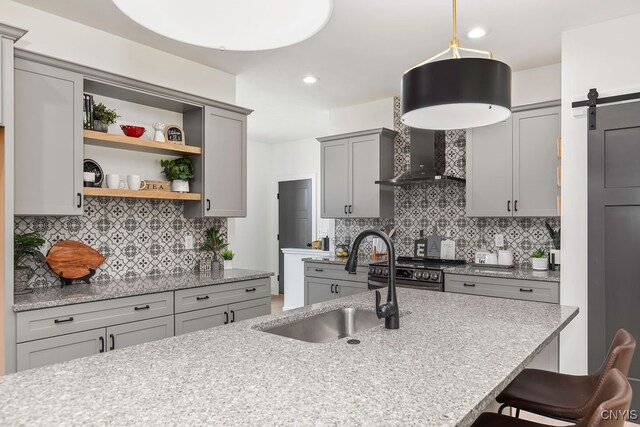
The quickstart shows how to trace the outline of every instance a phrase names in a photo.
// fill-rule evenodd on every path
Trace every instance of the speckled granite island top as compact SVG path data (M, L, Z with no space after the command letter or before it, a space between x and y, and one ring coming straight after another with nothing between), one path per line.
M320 257L306 258L301 261L308 262L321 263L339 265L346 265L348 257L341 257L332 256L328 257ZM381 258L375 261L370 257L359 256L357 265L360 267L368 267L370 263L386 261L386 258Z
M517 267L509 269L505 269L485 267L479 267L467 264L467 265L456 266L447 268L444 270L445 274L454 274L503 278L509 279L530 280L554 282L560 282L560 271L538 271L528 268Z
M344 306L372 309L374 296L370 292L114 351L108 353L0 377L0 425L382 425L468 426L488 403L575 317L578 309L559 305L405 289L397 289L401 314L399 330L386 330L382 325L355 334L362 344L352 346L343 339L331 343L313 344L266 333L259 330Z
M199 274L199 273L190 272L173 275L167 275L130 279L116 280L105 282L96 282L89 284L76 284L63 287L59 286L37 289L31 294L16 296L13 307L15 312L95 301L183 289L271 277L274 273L242 269L231 269Z

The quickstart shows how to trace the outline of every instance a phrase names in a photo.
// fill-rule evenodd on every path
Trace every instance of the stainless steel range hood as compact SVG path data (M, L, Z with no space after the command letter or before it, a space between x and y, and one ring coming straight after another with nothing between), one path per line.
M435 131L430 130L410 128L410 170L402 173L390 179L376 181L377 184L395 186L405 186L427 184L464 183L465 179L444 174L444 165L441 167L443 170L437 170L435 159Z

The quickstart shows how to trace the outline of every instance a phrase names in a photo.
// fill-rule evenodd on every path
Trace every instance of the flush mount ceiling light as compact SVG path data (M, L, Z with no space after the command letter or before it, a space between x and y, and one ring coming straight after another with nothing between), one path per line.
M303 77L303 82L307 84L314 84L318 82L319 80L317 77L310 75Z
M186 43L199 46L224 50L248 51L274 49L298 43L314 35L326 25L332 13L333 0L179 0L113 0L114 4L131 19L150 30L167 37Z
M405 125L412 127L437 130L460 129L490 125L507 119L511 114L511 68L505 63L493 60L491 52L460 47L457 37L456 0L453 0L453 37L447 49L405 72L402 79L402 120ZM485 55L487 58L461 57L460 51ZM449 52L452 52L453 59L436 60Z
M487 32L486 31L485 29L478 27L471 29L467 34L468 38L475 39L481 38L485 36Z

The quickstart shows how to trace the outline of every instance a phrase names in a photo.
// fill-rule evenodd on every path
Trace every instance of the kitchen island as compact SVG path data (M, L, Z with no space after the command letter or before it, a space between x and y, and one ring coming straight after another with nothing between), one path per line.
M125 425L236 425L384 424L389 425L416 424L434 426L470 425L482 410L577 314L578 309L559 305L455 294L399 289L400 330L387 330L379 326L355 334L361 344L351 345L344 339L322 344L308 343L266 333L260 330L342 307L374 308L373 293L367 292L314 305L148 343L104 354L0 377L0 394L3 398L0 416L0 425L110 424Z

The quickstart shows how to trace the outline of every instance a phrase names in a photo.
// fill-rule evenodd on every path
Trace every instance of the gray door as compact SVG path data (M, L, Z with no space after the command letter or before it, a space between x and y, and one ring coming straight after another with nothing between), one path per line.
M114 350L136 345L161 339L174 336L174 315L140 321L109 327L106 329L109 340L109 350Z
M17 344L17 371L22 371L28 369L36 368L52 364L101 353L106 350L105 337L105 328L91 330Z
M353 138L349 139L349 164L351 172L349 176L350 199L348 211L353 217L370 218L376 218L380 217L380 198L381 186L374 182L380 179L380 144L378 135L368 135L363 137Z
M229 306L229 312L232 323L265 315L270 314L271 308L271 298L268 297L231 304Z
M347 138L343 140L330 141L321 143L321 216L324 218L343 218L348 217L350 169L349 168L349 142Z
M304 180L284 181L279 183L278 201L279 213L279 292L284 294L284 256L281 250L284 248L306 248L308 243L310 243L312 238L312 188L311 179Z
M640 340L640 261L640 170L640 102L626 104L598 107L596 129L588 131L588 288L589 370L594 371L599 367L617 330L623 327ZM640 357L635 356L628 376L634 388L632 409L640 410Z

